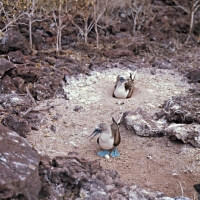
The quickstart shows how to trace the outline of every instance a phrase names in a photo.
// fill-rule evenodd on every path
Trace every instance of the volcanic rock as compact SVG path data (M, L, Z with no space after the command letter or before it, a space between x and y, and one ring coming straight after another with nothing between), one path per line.
M39 158L37 154L32 148L30 144L23 138L13 131L0 124L0 170L0 199L19 199L36 200L41 187L40 179L38 174Z
M4 33L3 37L0 38L0 53L9 53L7 52L12 51L21 50L23 54L27 54L31 53L31 51L28 47L24 37L20 32L13 30L9 30Z
M127 130L128 130L140 136L146 136L144 137L155 136L163 136L165 121L159 120L161 121L157 121L153 120L151 116L148 116L148 114L141 110L143 109L139 108L137 109L129 112L125 114L127 116L124 118L124 122L123 122Z

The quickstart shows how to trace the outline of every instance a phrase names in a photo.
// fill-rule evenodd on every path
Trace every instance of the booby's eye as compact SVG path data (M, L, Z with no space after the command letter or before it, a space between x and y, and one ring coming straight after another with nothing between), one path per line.
M124 77L120 76L119 80L121 81L119 82L124 82L125 81Z

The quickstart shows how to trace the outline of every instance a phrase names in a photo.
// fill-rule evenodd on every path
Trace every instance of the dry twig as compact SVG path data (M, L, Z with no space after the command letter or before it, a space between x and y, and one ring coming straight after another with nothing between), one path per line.
M37 105L35 100L31 94L29 90L28 86L26 86L26 90L27 94L31 100L34 105Z
M178 182L180 186L181 190L181 195L184 196L184 194L182 186L180 182Z
M36 111L36 112L48 110L53 107L60 105L61 104L54 105L50 105L46 104L48 105L40 105L31 107L24 112L21 112L20 115L22 117L26 116L26 115L32 111Z

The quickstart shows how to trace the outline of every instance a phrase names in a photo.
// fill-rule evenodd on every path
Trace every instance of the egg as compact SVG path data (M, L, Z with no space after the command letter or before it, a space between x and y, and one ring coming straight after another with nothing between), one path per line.
M109 159L110 157L107 153L105 156L106 159Z

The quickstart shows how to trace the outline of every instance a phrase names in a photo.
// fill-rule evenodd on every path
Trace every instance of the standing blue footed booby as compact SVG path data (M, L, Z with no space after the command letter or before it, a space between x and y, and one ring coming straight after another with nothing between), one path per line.
M104 123L100 123L95 129L91 135L87 137L91 137L90 140L96 136L96 135L100 134L99 138L98 136L97 142L99 145L99 146L104 150L97 153L99 156L103 157L108 154L109 156L109 154L113 157L121 156L117 150L117 147L120 143L121 140L119 128L119 123L114 120L114 118L112 118L113 123L109 126L108 124ZM112 150L110 154L109 150Z
M120 99L130 98L132 96L134 89L134 82L135 76L137 72L136 70L132 75L131 72L129 78L125 78L122 76L118 75L117 78L114 89L113 93L113 97Z

